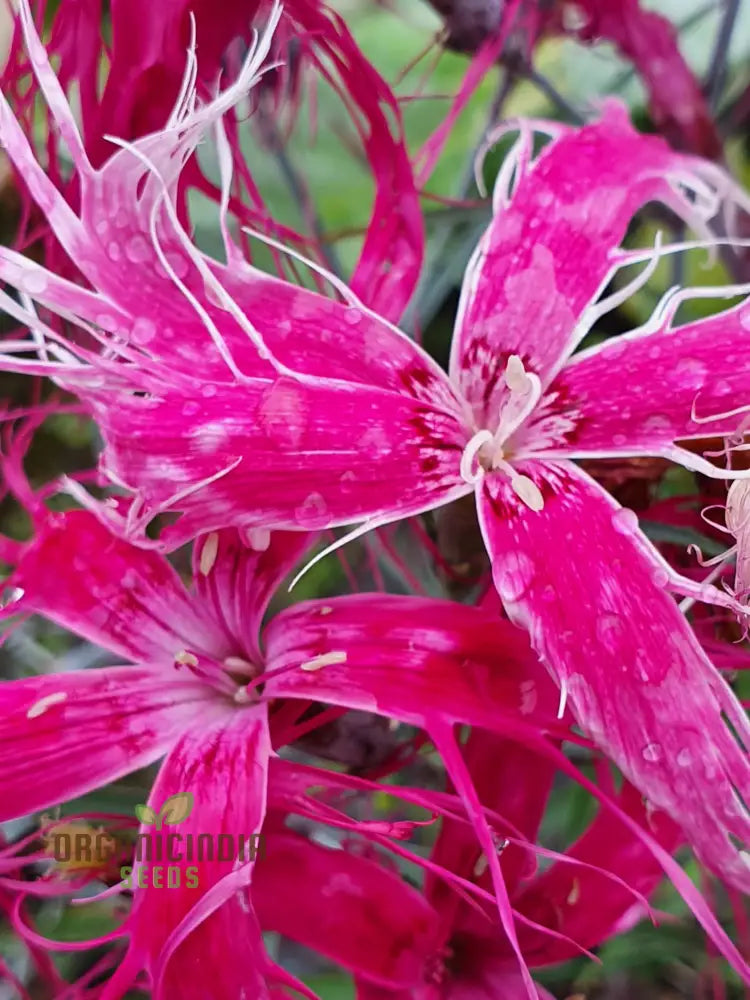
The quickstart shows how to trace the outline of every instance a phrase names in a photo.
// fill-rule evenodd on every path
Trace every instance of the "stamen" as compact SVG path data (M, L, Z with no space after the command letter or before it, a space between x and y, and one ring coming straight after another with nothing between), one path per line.
M518 497L522 500L525 505L535 512L541 511L544 506L544 499L540 489L537 486L528 476L522 475L515 475L511 480L511 486Z
M174 661L176 664L194 667L198 667L198 658L193 654L184 649L175 653Z
M517 355L511 355L508 359L504 375L504 379L506 384L512 393L525 394L531 390L532 384L522 362L521 358Z
M347 651L334 651L319 655L301 664L300 669L307 672L314 672L326 666L346 662L347 658Z
M35 718L45 713L47 709L56 704L59 704L67 700L67 692L56 692L41 698L28 709L26 716L29 719Z
M202 575L207 576L210 572L215 564L218 552L219 536L217 532L210 532L207 536L200 555L199 564L199 569Z

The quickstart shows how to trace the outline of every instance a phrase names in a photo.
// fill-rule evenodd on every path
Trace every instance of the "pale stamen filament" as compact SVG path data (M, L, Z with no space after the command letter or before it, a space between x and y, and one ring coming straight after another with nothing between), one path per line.
M509 397L502 409L498 428L493 435L488 429L479 430L466 445L460 462L460 472L463 479L472 486L480 481L486 471L502 472L510 479L512 488L518 497L533 511L543 510L544 502L541 491L529 477L519 473L505 458L504 446L512 434L526 419L536 406L542 393L542 387L538 376L526 370L519 355L510 355L504 374L504 380L509 392Z

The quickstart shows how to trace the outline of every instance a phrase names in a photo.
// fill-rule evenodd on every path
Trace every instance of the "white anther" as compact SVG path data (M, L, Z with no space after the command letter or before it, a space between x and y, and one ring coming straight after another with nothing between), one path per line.
M302 663L300 669L307 672L314 672L326 666L346 662L348 654L344 651L333 651L328 653L322 654Z
M530 391L532 387L532 383L525 369L521 358L517 355L511 355L508 359L504 375L505 383L512 393L524 394Z
M209 574L215 564L218 552L219 536L217 532L212 532L207 535L200 554L199 567L201 574L205 576Z
M517 496L521 499L523 503L533 511L538 512L542 510L544 506L544 501L542 493L535 483L528 477L524 475L516 475L511 480L511 485Z

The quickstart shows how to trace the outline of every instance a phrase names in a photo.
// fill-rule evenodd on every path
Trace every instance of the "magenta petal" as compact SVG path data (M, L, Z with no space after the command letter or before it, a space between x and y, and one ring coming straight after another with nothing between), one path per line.
M320 602L304 602L280 613L268 625L265 635L270 669L264 691L267 696L307 698L388 715L421 727L435 719L479 725L508 734L535 732L556 722L557 699L555 690L522 633L509 624L478 609L449 602L410 597L363 594Z
M488 476L479 491L480 522L493 565L493 576L500 596L512 619L530 631L532 644L558 679L581 725L655 807L663 809L679 823L702 860L734 886L750 888L750 869L729 835L750 843L750 824L744 804L750 785L749 760L721 717L724 711L747 746L750 728L738 702L705 655L672 598L667 594L638 534L636 515L624 509L572 464L546 464L529 462L522 470L533 477L546 499L543 510L535 513L522 504L504 477Z
M252 899L264 930L273 930L323 954L350 971L382 986L394 988L415 986L421 981L423 964L439 942L440 931L437 915L419 892L377 862L342 850L324 848L291 833L269 835L265 857L258 862L252 889Z
M192 394L169 390L157 399L108 394L98 397L94 406L107 444L105 463L118 479L141 493L144 524L160 510L184 511L182 518L164 534L174 546L204 531L236 525L308 530L366 519L390 519L420 511L466 493L468 488L459 475L460 459L468 434L457 415L407 396L340 382L314 384L283 378L271 383L259 379L239 385L209 384Z
M262 529L246 532L231 529L200 536L195 543L193 553L193 571L196 594L201 604L210 610L213 618L224 630L227 642L255 659L256 664L261 663L260 634L263 617L276 590L298 564L318 536L302 532L272 532Z
M736 411L750 398L750 365L746 348L750 340L750 308L746 303L718 315L674 328L665 323L658 332L625 334L574 357L552 383L528 433L533 440L535 433L551 444L543 451L573 456L621 454L661 454L674 458L675 440L736 433L743 416ZM573 423L556 448L554 428L570 423L574 413Z
M13 608L42 614L68 629L118 654L131 659L172 663L176 654L188 647L193 652L220 656L227 640L203 607L188 594L176 572L164 557L129 544L117 538L93 515L85 510L51 515L38 525L36 536L24 553L12 582L25 592Z
M623 106L609 102L600 121L575 130L560 129L560 133L524 173L508 200L500 186L495 193L495 214L467 270L451 360L451 375L473 406L478 426L494 426L506 391L502 377L509 354L519 355L527 369L536 373L545 386L582 335L577 327L586 309L604 288L615 263L610 251L620 243L636 210L655 198L674 206L678 199L667 175L685 172L688 159L671 151L662 139L637 133L632 127ZM508 182L502 173L499 184Z
M195 717L208 718L215 703L204 684L175 678L166 684L163 670L144 667L117 667L42 676L4 683L0 688L0 758L3 762L0 774L0 820L25 815L84 793L146 765L159 758Z
M644 908L626 888L593 869L558 861L533 880L515 901L517 908L539 924L560 930L584 947L591 948L622 929L625 922L631 923L645 915ZM602 809L583 835L566 852L567 856L616 874L636 891L648 897L664 878L663 868L648 847L631 832L611 810ZM533 965L550 964L575 957L577 953L563 942L523 926L519 931L524 950ZM650 822L649 806L633 786L625 783L617 804L647 830ZM679 829L661 813L651 832L663 847L672 852L682 840Z
M237 864L239 834L248 840L260 832L265 814L267 770L270 746L265 705L256 705L228 711L219 722L201 726L180 739L163 765L148 801L157 815L169 797L186 793L192 797L192 810L175 826L166 824L160 833L152 826L142 825L140 833L150 835L152 861L142 857L133 874L134 884L141 875L149 887L137 889L132 922L132 948L159 981L158 1000L209 995L226 1000L236 1000L244 986L251 996L262 995L265 950L244 890L251 880L253 860ZM171 863L179 868L179 886L166 888L153 885L155 844L162 846L162 857L176 859ZM214 854L201 860L189 858L191 833L196 857L199 834L207 834ZM215 963L206 964L205 953L215 955ZM163 865L162 878L168 878L168 859ZM180 984L185 978L194 980L189 988ZM240 947L244 961L235 962ZM176 834L178 841L167 839Z

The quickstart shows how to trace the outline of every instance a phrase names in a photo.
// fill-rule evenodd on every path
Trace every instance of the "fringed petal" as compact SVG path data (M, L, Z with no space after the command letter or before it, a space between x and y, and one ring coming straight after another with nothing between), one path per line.
M735 434L750 410L750 307L745 303L717 315L674 328L666 319L631 334L619 336L575 357L553 381L528 430L529 445L539 454L571 456L661 455L678 460L676 440Z
M451 357L451 374L472 405L478 426L494 428L507 391L503 377L509 355L519 355L526 369L536 374L545 387L597 318L596 300L619 265L613 252L623 238L633 214L647 202L658 199L700 227L717 212L721 193L708 189L701 162L674 152L658 137L641 135L632 128L624 108L611 101L598 122L575 130L551 125L552 141L531 164L531 123L521 123L518 143L500 173L495 193L495 216L478 247L466 273ZM700 198L692 198L691 189L700 192Z
M732 885L746 889L750 886L750 869L731 837L750 842L750 825L745 804L750 786L750 767L746 752L725 723L725 713L743 744L750 745L750 726L740 705L705 655L666 588L666 573L650 560L638 535L637 518L571 465L536 463L524 466L544 496L543 511L531 511L520 501L505 478L489 476L479 490L480 523L493 564L493 578L509 616L530 631L532 644L555 676L581 725L655 807L663 809L677 821L703 861ZM556 553L565 563L558 567Z
M104 457L107 472L139 493L141 518L132 524L134 538L158 512L179 511L184 515L161 536L174 547L202 533L229 526L311 530L360 520L387 521L430 508L466 493L469 488L459 475L460 458L468 434L456 417L434 406L388 392L341 383L314 384L283 378L272 383L258 380L242 385L220 385L209 382L189 393L170 391L156 398L97 394L94 408L108 446Z

